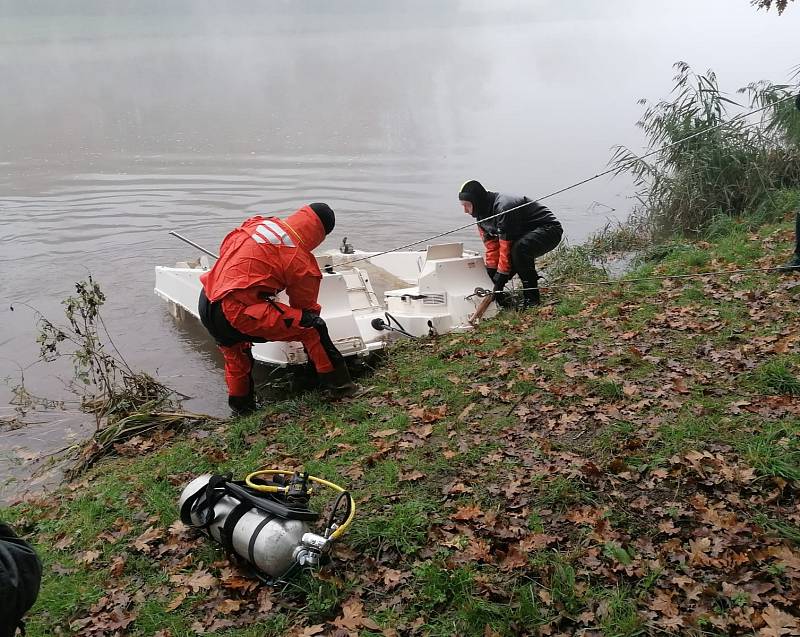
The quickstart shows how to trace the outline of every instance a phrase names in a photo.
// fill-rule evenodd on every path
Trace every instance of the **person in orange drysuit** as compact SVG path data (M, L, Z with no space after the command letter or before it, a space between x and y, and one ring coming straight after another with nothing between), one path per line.
M211 270L200 277L203 288L200 293L199 314L203 324L216 341L223 355L230 407L236 413L248 413L256 408L252 371L253 359L250 351L253 342L280 341L298 341L302 343L324 386L340 390L353 388L345 361L330 339L317 299L322 275L312 252L335 227L334 211L325 203L312 203L301 208L286 219L256 216L249 218L225 237L221 245L219 258ZM274 296L284 289L289 296L289 305L277 301Z

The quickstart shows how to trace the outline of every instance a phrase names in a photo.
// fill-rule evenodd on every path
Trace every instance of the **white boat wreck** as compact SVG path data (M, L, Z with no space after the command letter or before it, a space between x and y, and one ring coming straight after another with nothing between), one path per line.
M469 321L482 299L475 294L477 288L492 288L479 254L464 250L461 242L428 246L426 251L391 252L386 254L355 251L348 253L329 251L316 256L323 275L318 300L332 340L343 356L366 356L402 336L402 332L414 337L465 331L473 328ZM197 305L201 286L199 277L211 267L211 259L204 254L197 263L181 262L172 267L156 266L155 271L155 293L168 302L173 316L182 321L188 314L199 320ZM257 361L280 366L303 364L308 358L299 342L267 342L254 344L252 354ZM483 317L493 316L497 311L493 303ZM283 291L276 298L288 304L288 298ZM384 290L382 299L376 294L375 287Z

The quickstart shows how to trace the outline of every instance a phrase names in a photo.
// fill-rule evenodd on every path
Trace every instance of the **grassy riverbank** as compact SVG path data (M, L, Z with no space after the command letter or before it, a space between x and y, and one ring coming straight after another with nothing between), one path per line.
M126 444L122 457L102 461L78 483L2 511L35 543L45 562L46 577L28 626L31 637L58 635L313 635L720 634L796 635L800 602L800 441L800 275L752 274L553 290L544 294L546 304L533 313L500 315L472 333L398 345L376 372L360 381L371 390L359 398L329 404L314 392L297 396L211 430ZM262 466L305 469L353 489L359 508L354 527L338 548L333 563L316 576L302 576L283 590L260 589L231 566L221 549L177 523L176 500L183 484L204 471L243 473ZM631 276L774 266L788 258L793 231L787 209L782 222L753 229L732 220L708 242L673 244Z

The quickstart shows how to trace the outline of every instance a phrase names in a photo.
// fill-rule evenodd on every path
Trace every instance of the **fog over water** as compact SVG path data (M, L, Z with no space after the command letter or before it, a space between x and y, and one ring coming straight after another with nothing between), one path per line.
M227 231L254 213L285 215L308 201L326 201L337 211L337 227L325 247L335 247L345 235L359 249L384 249L461 225L466 220L456 200L459 184L473 177L496 189L538 197L604 170L616 143L641 148L639 97L656 100L669 96L674 61L687 60L697 71L714 68L723 89L731 92L755 79L786 82L799 62L800 7L790 6L783 17L754 10L747 0L603 0L543 1L411 0L388 3L369 0L306 1L0 0L0 358L0 378L19 379L19 370L37 357L34 307L53 319L62 316L59 303L90 271L107 294L106 324L128 362L192 397L186 408L222 415L227 412L219 357L203 332L176 324L153 290L153 267L194 256L194 250L166 234L173 228L215 251ZM32 414L37 424L15 431L0 429L0 485L29 471L19 459L60 448L93 426L91 419L73 411ZM601 179L546 201L565 225L569 241L579 242L611 218L625 218L633 204L628 181ZM26 383L34 394L65 396L60 377L69 378L69 366L37 366L26 371ZM10 386L0 384L0 417L13 415ZM466 231L454 236L477 248L476 234Z

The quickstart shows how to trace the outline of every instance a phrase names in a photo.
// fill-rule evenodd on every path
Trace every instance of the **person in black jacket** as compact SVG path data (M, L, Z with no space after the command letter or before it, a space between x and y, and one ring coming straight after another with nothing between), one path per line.
M28 543L18 538L8 525L0 523L0 637L13 637L20 626L23 615L32 607L38 595L42 572L42 565L37 555Z
M488 274L493 279L495 296L501 306L506 301L502 291L514 274L518 274L523 284L524 309L539 304L538 275L535 265L535 259L554 249L559 243L563 234L563 228L552 212L547 207L526 197L487 191L480 182L471 179L460 188L459 199L465 212L477 219L479 232L485 247L485 263Z

